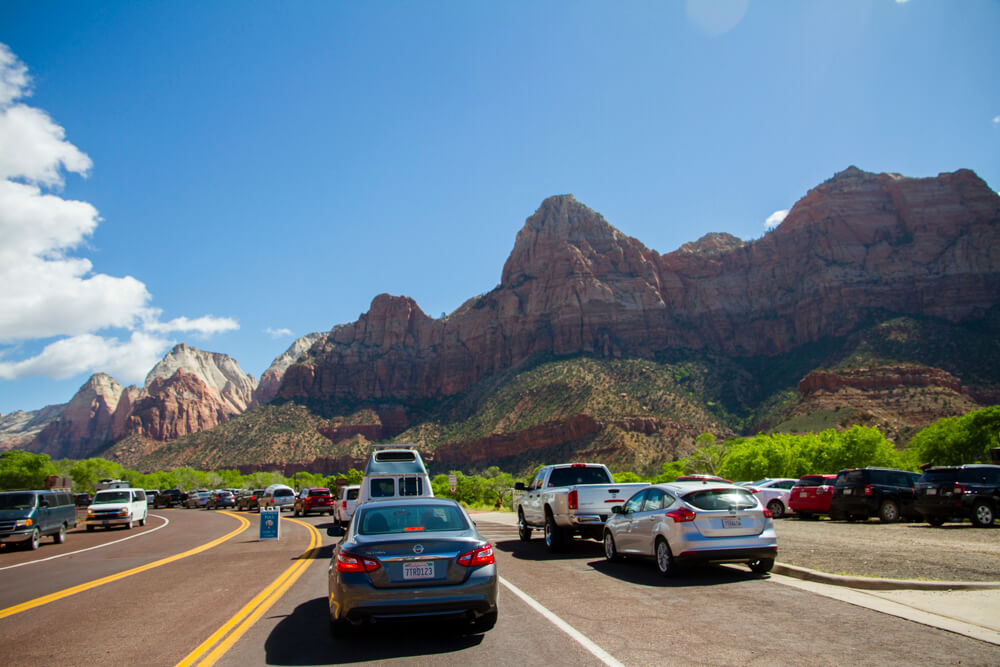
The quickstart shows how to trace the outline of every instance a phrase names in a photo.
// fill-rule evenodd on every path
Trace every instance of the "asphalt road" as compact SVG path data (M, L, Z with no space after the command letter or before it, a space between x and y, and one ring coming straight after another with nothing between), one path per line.
M663 580L651 565L640 562L606 563L597 542L576 542L571 552L554 558L546 553L540 540L519 543L514 527L480 521L479 528L494 544L502 578L498 626L483 635L464 636L445 626L417 625L366 632L349 641L334 641L326 632L326 572L332 539L324 535L328 517L309 517L299 522L284 514L281 541L259 542L257 514L187 510L156 510L145 528L92 533L72 531L64 545L44 544L37 552L0 552L0 629L5 665L176 665L189 657L217 659L218 665L434 664L615 664L800 664L1000 663L1000 647L805 592L756 575L741 567L703 567ZM575 637L560 628L558 618L578 633ZM514 591L514 587L534 601L534 607ZM230 631L217 633L233 618Z

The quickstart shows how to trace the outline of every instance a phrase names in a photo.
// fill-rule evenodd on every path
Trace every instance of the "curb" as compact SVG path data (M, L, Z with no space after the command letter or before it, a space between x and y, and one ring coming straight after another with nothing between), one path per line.
M814 582L865 590L912 590L935 591L966 590L983 590L1000 589L1000 582L957 582L887 579L839 575L825 573L798 566L776 562L772 570L774 573Z

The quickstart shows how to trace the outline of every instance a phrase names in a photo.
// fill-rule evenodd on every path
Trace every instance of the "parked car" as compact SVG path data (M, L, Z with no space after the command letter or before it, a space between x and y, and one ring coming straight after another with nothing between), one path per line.
M1000 504L1000 465L965 465L963 466L933 467L926 470L916 483L916 508L928 523L938 527L947 521L968 518L977 527L993 527Z
M265 489L257 489L255 490L249 490L237 496L236 501L236 510L249 510L247 511L259 510L259 499L265 494Z
M830 514L831 519L852 521L857 520L866 520L872 516L877 516L882 523L889 523L899 521L904 517L919 521L921 517L914 504L914 485L919 474L897 469L871 468L846 469L839 472L835 481L834 495L831 501Z
M235 507L235 498L232 492L225 490L210 492L208 501L206 503L206 509L217 509L227 507Z
M800 519L811 519L821 514L828 515L833 494L837 474L814 474L801 477L792 488L789 498L789 508L796 513Z
M67 491L33 490L0 492L0 543L17 543L34 550L39 548L41 537L52 536L55 543L63 543L68 529L77 525L74 497Z
M193 491L188 493L183 505L185 508L192 509L202 509L206 507L211 496L211 492L207 491Z
M332 516L334 512L334 507L335 501L328 488L308 488L301 491L296 497L293 503L293 516L305 516L312 512L320 513L325 512Z
M76 507L85 507L89 506L92 500L92 494L85 492L81 493L75 494L74 499Z
M729 480L718 476L705 474L691 474L679 476L673 481L677 482L688 481L694 481L713 482L730 484L734 483Z
M258 512L261 507L277 507L280 511L284 509L292 510L295 498L295 492L291 487L281 484L275 484L267 487L258 502Z
M86 522L86 531L93 531L97 527L110 528L114 526L123 526L129 530L135 522L142 526L146 523L148 505L144 490L131 488L113 488L105 490L97 491L91 504L87 509Z
M177 489L167 488L158 493L154 500L154 507L159 508L165 508L177 506L183 506L189 495Z
M147 505L155 505L155 499L158 494L159 496L159 490L153 489L146 489L145 491L147 499Z
M473 632L485 632L494 627L497 619L498 578L493 548L480 534L464 509L452 499L418 497L366 503L358 506L355 518L347 527L337 524L328 529L328 534L342 538L334 547L328 574L329 631L336 637L348 636L355 627L371 622L394 621L432 618L435 622L451 620L461 623Z
M653 559L660 573L666 577L675 571L675 565L690 562L746 563L755 573L767 573L773 568L777 552L777 539L771 514L748 489L731 484L700 482L675 482L655 485L637 492L621 506L615 506L604 530L604 549L606 560L614 561L627 556Z
M360 485L350 485L342 488L341 493L341 498L335 503L334 520L339 523L346 524L350 522L357 506L357 500L360 489Z
M798 480L790 478L766 478L761 480L752 482L744 486L758 496L760 504L770 510L773 518L778 519L784 516L789 507L789 499L792 488Z

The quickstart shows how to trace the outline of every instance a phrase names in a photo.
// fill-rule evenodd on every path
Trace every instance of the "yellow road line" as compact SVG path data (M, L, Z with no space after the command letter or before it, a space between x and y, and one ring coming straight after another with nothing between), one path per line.
M8 617L103 585L129 577L205 551L226 541L246 530L250 526L250 521L241 516L227 512L220 513L237 519L241 525L229 533L212 541L184 552L118 573L110 575L47 595L16 605L0 610L0 619Z
M229 620L179 663L175 667L188 667L196 663L201 667L209 667L225 654L231 647L298 579L312 561L312 552L319 546L321 539L319 531L310 524L293 519L284 519L306 527L310 534L310 543L308 548L299 559L241 609Z

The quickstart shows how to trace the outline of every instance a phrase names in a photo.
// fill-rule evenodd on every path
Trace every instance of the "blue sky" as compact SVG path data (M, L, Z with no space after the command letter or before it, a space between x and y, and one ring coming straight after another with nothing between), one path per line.
M298 336L356 320L379 292L410 296L433 318L494 287L522 223L548 195L572 193L617 228L663 254L712 231L758 239L773 213L789 209L809 189L850 165L920 177L971 167L996 190L1000 185L999 3L994 0L946 2L927 0L648 2L321 2L91 3L6 0L0 12L0 293L0 413L67 401L92 372L106 371L126 384L141 383L146 372L176 341L231 356L256 377Z

